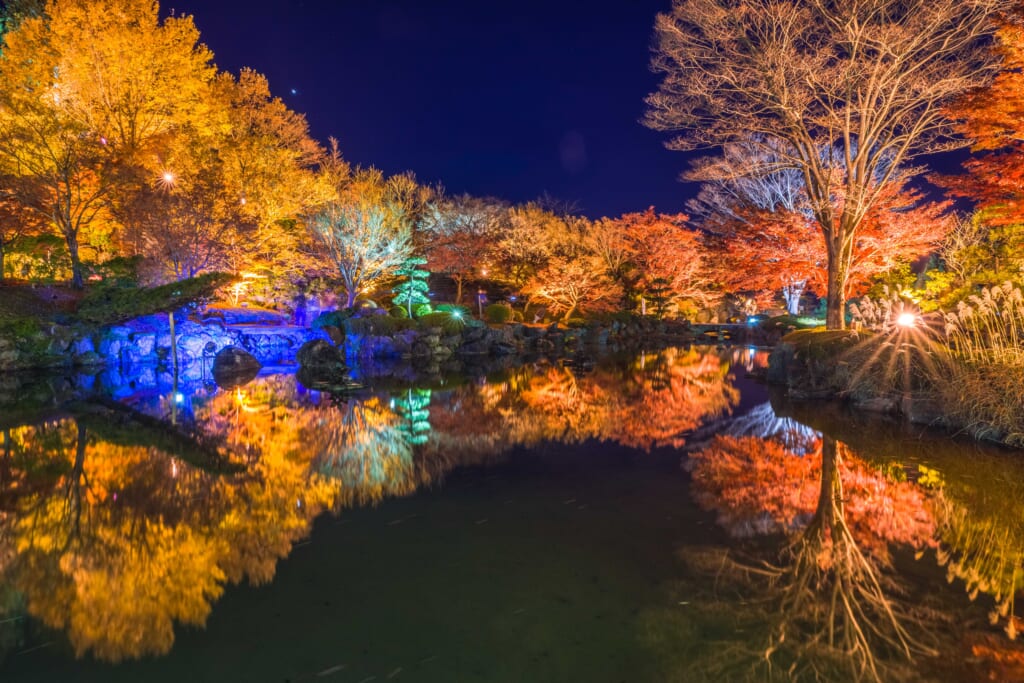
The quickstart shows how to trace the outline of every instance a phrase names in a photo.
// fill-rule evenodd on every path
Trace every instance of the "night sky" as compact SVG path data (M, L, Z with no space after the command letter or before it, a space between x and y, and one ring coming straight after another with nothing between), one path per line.
M523 202L545 194L576 203L581 212L592 217L642 210L651 205L665 212L680 211L697 187L676 180L687 164L687 156L662 147L667 135L642 127L643 97L657 87L657 77L647 69L655 13L668 8L669 0L620 0L603 4L570 0L518 0L510 3L487 0L277 0L164 0L164 8L192 14L219 67L234 72L247 65L267 75L274 93L308 117L314 136L323 141L334 135L349 162L376 166L391 174L411 169L422 182L441 182L450 193L465 192Z

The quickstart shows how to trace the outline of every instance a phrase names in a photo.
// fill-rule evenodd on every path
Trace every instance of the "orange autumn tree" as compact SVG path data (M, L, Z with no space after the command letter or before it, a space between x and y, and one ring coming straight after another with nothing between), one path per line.
M8 143L0 147L0 162L7 172L20 178L26 190L18 199L48 222L52 230L64 238L71 261L73 286L83 287L85 274L79 249L104 246L115 231L107 211L121 192L159 164L164 140L181 127L208 127L209 82L214 72L209 51L198 42L198 33L188 15L160 19L158 4L150 0L52 0L46 4L45 15L25 17L5 37L0 62L0 76L7 87L0 89L0 133Z
M599 257L609 277L620 286L627 300L635 302L644 310L647 301L653 300L659 309L706 307L711 304L714 296L708 273L706 251L698 233L685 227L687 216L683 214L659 214L651 207L643 212L629 213L615 219L602 219L593 225L587 236L587 243L590 250Z

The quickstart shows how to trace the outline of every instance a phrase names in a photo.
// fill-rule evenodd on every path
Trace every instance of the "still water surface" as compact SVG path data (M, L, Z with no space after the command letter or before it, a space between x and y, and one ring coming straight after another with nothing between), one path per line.
M285 371L227 390L208 384L105 388L102 378L55 401L7 406L0 428L0 681L417 681L1024 680L1024 653L1017 644L1014 599L1022 581L1024 459L1014 454L817 406L785 407L744 375L765 356L752 350L672 349L588 363L538 362L484 376L415 382L378 379L339 394L307 390Z

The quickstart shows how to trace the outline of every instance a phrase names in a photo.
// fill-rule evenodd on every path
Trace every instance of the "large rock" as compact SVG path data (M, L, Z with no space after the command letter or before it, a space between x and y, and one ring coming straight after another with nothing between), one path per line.
M346 381L348 373L344 350L323 339L316 339L303 344L295 357L300 365L300 381L307 386L335 385L342 384Z
M221 388L231 388L244 385L255 378L262 366L257 359L245 351L236 347L226 347L215 356L212 370L215 381Z

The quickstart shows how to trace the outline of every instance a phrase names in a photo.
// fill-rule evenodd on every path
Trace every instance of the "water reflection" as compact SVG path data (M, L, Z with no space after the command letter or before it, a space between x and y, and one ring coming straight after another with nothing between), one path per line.
M936 520L924 492L913 483L889 478L856 458L845 445L825 435L809 453L797 453L770 439L721 437L691 458L695 495L704 507L718 511L718 521L737 537L780 532L788 537L774 561L755 566L737 565L736 570L767 581L769 596L777 611L762 653L766 664L780 667L797 679L825 677L837 663L847 666L852 677L886 681L895 677L893 654L910 661L916 655L937 654L907 630L913 618L891 595L896 589L889 546L903 544L919 550L935 546Z
M1021 651L972 623L969 609L960 613L967 621L956 625L946 603L921 592L920 577L937 564L947 567L947 581L964 587L972 601L985 594L990 624L1004 623L1010 640L1017 634L1012 600L1020 585L1022 540L994 519L965 506L935 468L882 458L867 458L843 441L776 414L769 404L713 428L718 434L690 454L686 466L693 478L692 495L733 538L755 541L729 549L687 548L681 553L690 571L706 580L712 573L716 589L704 595L698 620L721 627L722 611L731 610L730 627L741 636L716 641L714 654L677 664L675 671L693 679L844 680L932 680L938 667L971 659L989 680L1018 680L1024 671ZM978 677L979 670L938 675L941 680ZM871 432L853 428L865 448L873 442ZM689 583L683 590L692 595L696 587Z
M168 382L48 400L0 423L0 656L60 635L77 655L115 661L168 653L180 624L203 625L227 585L266 583L318 516L405 495L440 482L457 467L496 463L518 448L603 441L630 449L637 458L658 447L678 447L690 474L690 494L720 528L679 550L683 563L667 607L646 605L640 638L667 680L815 680L1024 679L1024 656L1016 644L1015 596L1022 587L1024 467L1003 455L970 451L944 437L900 433L897 427L851 415L764 403L734 415L740 399L735 376L763 361L759 351L674 349L627 358L507 367L490 376L365 381L368 387L335 395L306 389L290 374L269 375L226 391L202 383L180 387L179 397ZM633 584L616 587L632 598Z
M64 633L75 653L113 661L167 653L173 645L175 624L202 625L227 584L245 580L258 584L272 580L276 566L322 511L375 503L389 496L403 496L440 479L454 467L496 460L515 446L599 439L643 449L679 443L705 419L726 415L738 399L726 362L716 354L692 350L671 351L580 368L547 363L515 369L489 381L469 381L454 388L384 387L336 397L304 389L291 375L269 376L226 391L203 385L161 393L139 390L115 403L92 395L3 430L0 451L0 646L15 647L25 638L23 612L50 629Z

